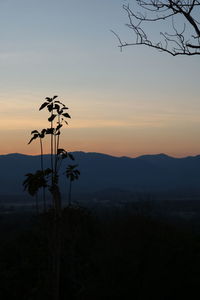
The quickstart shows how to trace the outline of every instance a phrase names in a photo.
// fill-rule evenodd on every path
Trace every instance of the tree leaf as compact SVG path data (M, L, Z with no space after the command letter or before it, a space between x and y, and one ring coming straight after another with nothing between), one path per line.
M58 124L56 128L56 132L57 131L63 126L62 124Z
M59 114L60 106L57 104L55 104L53 109L56 109L58 114Z
M57 153L58 155L64 152L65 150L61 148L60 147L57 151Z
M38 138L39 134L34 134L34 136L32 137L28 143L29 145L34 139Z
M53 173L52 169L48 168L44 170L44 175L48 175L52 173Z
M75 160L74 156L70 153L68 153L68 155L71 160Z
M49 104L48 102L44 102L40 107L39 110L41 110Z
M46 131L46 129L42 129L41 133L39 135L40 138L44 138Z
M42 129L41 133L44 134L46 133L46 129Z
M52 114L48 119L49 122L51 122L55 119L56 115L54 114Z
M49 112L52 112L53 108L53 103L49 104L47 107Z
M54 128L47 128L46 130L46 134L53 134L54 132Z
M68 113L64 113L61 115L67 118L71 118L69 114Z
M53 99L49 97L44 98L49 102L51 102Z
M38 133L39 133L37 130L33 130L31 133L31 134Z

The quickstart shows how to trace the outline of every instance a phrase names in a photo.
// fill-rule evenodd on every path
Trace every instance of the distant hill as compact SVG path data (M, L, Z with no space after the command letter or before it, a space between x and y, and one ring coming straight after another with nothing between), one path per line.
M81 173L79 181L74 183L74 193L98 193L102 191L109 194L109 191L122 191L138 193L175 193L193 195L200 195L200 156L180 158L174 158L164 154L150 155L144 155L136 158L120 157L115 157L103 154L97 153L73 152ZM0 195L7 195L24 194L22 183L25 178L24 174L40 169L40 156L32 156L15 153L0 156L0 165L1 169L0 176ZM61 183L62 191L64 194L67 189L66 184L66 179L62 178ZM45 167L48 167L50 162L50 156L45 154ZM64 160L61 172L62 174L66 166L70 161Z

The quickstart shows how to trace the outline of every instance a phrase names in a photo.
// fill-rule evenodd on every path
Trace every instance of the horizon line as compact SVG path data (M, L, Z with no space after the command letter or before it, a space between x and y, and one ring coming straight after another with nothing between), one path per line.
M132 159L145 157L150 156L160 156L177 159L181 159L191 157L196 157L200 156L200 154L196 154L183 156L179 157L181 156L176 157L176 156L169 155L165 153L151 153L143 154L135 156L130 157L132 156L122 155L115 155L106 153L91 151L85 151L81 150L77 151L78 150L74 151L69 151L70 153L74 153L79 152L87 154L98 154L112 157L121 158L127 158ZM17 152L14 152L10 153L0 154L0 156L13 155L34 156L38 156L42 155L40 153L36 154L26 154ZM46 153L43 155L51 155L50 153Z

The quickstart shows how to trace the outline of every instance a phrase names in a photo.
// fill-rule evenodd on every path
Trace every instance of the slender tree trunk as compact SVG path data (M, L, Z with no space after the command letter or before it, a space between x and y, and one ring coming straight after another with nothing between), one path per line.
M36 199L36 214L39 215L39 207L38 198L38 194L37 192L35 197Z
M51 132L51 167L52 171L51 182L51 190L53 198L54 211L53 230L53 251L52 272L52 279L53 295L53 299L56 300L60 300L60 271L61 251L61 197L57 181L57 176L56 167L54 164L54 160L55 162L57 157L54 157L58 154L56 152L55 154L56 148L56 137L53 132L52 134ZM53 120L51 123L51 130L53 127ZM52 115L53 114L53 110L51 114Z
M41 169L43 173L44 176L44 170L43 155L43 149L42 140L40 137L40 142L41 156ZM46 197L45 192L45 188L43 185L42 189L43 197L43 207L45 213L46 211Z
M60 274L61 256L61 218L57 218L54 223L55 230L54 228L55 235L55 239L54 258L54 274L53 278L54 286L54 300L60 300Z
M72 185L72 181L70 180L69 186L69 190L68 201L68 205L71 206L71 193Z
M54 171L56 174L57 164L57 146L56 148L57 144L57 140L56 137L57 137L54 133Z
M43 198L43 207L45 213L47 209L46 200L46 196L45 187L42 188Z
M59 149L59 145L60 135L58 135L57 142L57 151Z
M54 134L52 132L51 134L50 137L51 135L50 145L51 165L52 174L51 175L51 185L53 188L54 180L54 172L53 157L53 138ZM55 200L53 196L53 206L55 210ZM53 122L51 120L51 131L53 127ZM51 116L53 113L52 111Z
M61 237L62 239L61 232L61 195L59 189L58 183L57 164L57 148L58 142L56 138L55 132L54 131L51 135L51 167L52 171L51 184L51 190L53 198L54 209L53 232L53 251L52 276L53 298L55 300L60 300L60 274L61 252ZM53 121L51 121L51 130L53 127ZM53 111L52 109L51 116L53 115Z
M57 140L55 140L55 152L56 156L55 161L55 172L57 172L57 169L58 165L57 167L58 163L58 153L59 145L60 135L57 135ZM60 125L60 117L58 114L58 125Z
M62 237L61 226L61 196L59 190L58 185L55 185L54 188L53 194L55 205L55 212L53 224L53 274L52 278L53 294L54 300L59 300L60 298L60 274L61 254L61 241Z

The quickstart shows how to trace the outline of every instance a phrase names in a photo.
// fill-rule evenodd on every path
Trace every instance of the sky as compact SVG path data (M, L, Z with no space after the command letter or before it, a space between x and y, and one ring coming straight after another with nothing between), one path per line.
M127 21L127 16L121 6L128 1L114 0L78 0L74 1L62 0L0 0L0 131L1 141L0 154L12 153L39 154L39 146L37 141L27 145L30 138L30 132L35 129L39 130L48 126L48 112L38 110L45 97L56 95L68 106L71 117L69 124L63 131L61 139L61 146L69 151L99 152L117 156L127 156L134 157L145 154L165 153L172 156L179 157L200 154L200 96L199 98L200 57L173 57L146 47L127 47L120 51L116 37L112 34L111 30L117 32L124 40L131 41L132 33L125 25ZM45 151L49 153L47 140L46 141Z

